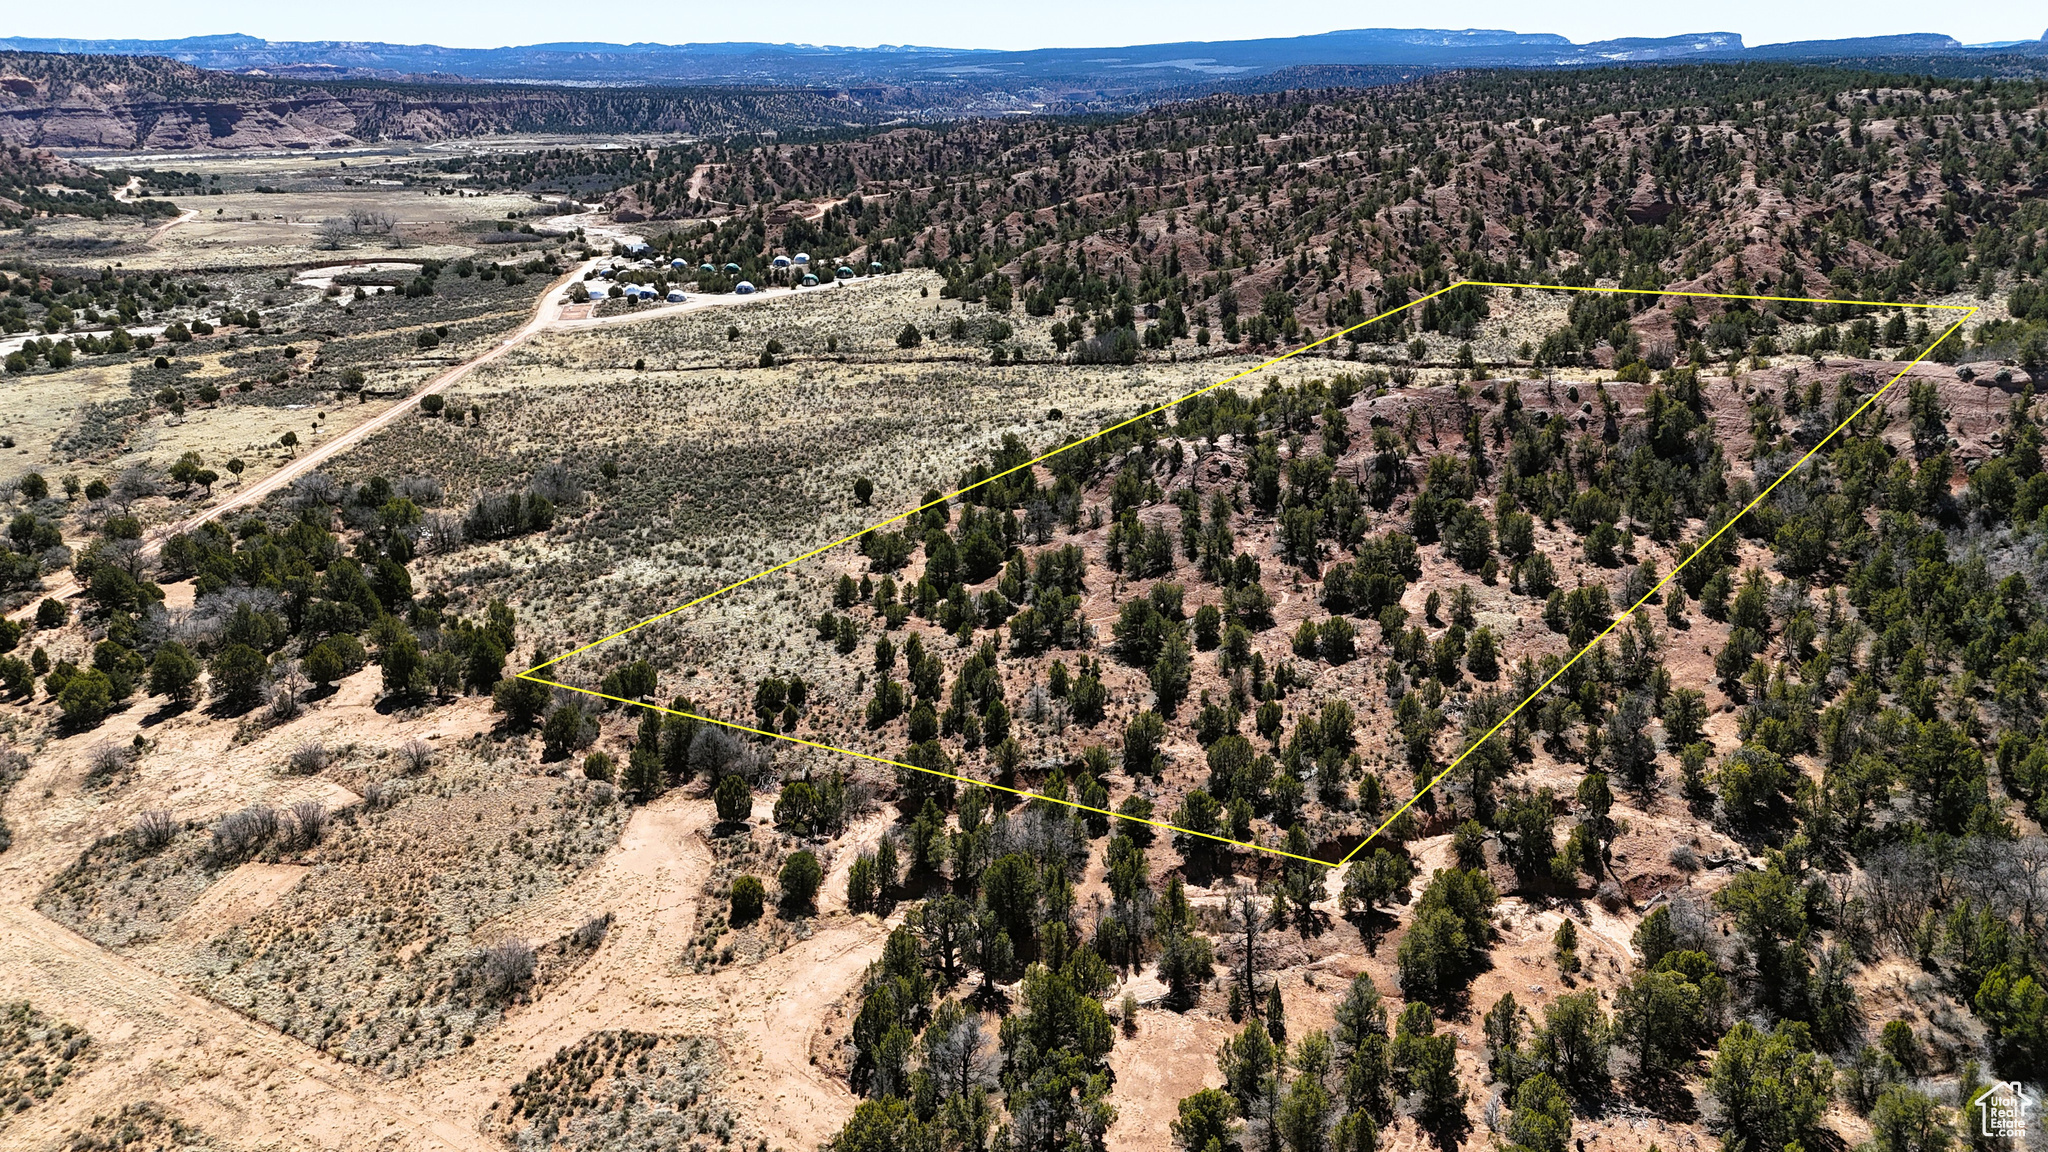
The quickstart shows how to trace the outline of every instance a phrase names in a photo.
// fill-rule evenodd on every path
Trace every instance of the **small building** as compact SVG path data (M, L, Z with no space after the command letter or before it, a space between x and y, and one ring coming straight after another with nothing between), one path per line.
M680 289L671 289L668 293L666 298L669 303L678 303L685 302L687 298L684 292Z
M820 282L818 277L814 274L806 273L802 278L801 282L802 286L809 287L817 286Z
M794 263L798 265L807 265L811 262L808 253L800 252L794 255Z
M845 280L853 278L855 274L852 268L843 265L838 267L835 274L837 279Z
M734 288L734 293L740 295L746 295L755 293L755 287L751 282L745 281L740 281Z

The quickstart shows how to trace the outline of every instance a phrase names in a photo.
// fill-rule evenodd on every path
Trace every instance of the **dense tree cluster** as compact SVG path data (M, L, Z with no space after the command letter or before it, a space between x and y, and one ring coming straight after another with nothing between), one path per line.
M1165 107L1141 118L1093 123L986 119L948 128L902 129L825 146L788 143L721 149L711 167L692 147L664 151L621 194L622 202L681 217L707 210L686 188L711 172L721 202L758 209L671 235L676 253L757 271L775 251L929 266L946 276L946 295L1061 319L1054 339L1082 361L1119 360L1190 337L1259 346L1361 321L1451 280L1616 279L1631 289L1714 275L1727 292L1898 300L1974 287L1987 296L2000 269L2039 276L2043 215L2022 193L2043 171L2038 83L1988 80L1940 86L1930 79L1765 63L1697 67L1465 74L1391 89L1214 96ZM1824 309L1660 306L1673 322L1669 344L1613 342L1611 332L1649 300L1575 305L1569 323L1524 353L1537 365L1590 363L1607 347L1623 380L1642 380L1673 360L1777 351L1779 322L1820 318L1825 327L1791 351L1860 355L1926 346L1927 326ZM1469 294L1441 299L1356 335L1381 345L1423 330L1468 340L1487 310ZM2032 364L2048 353L2048 328L2026 296L1972 339ZM1792 206L1790 225L1758 238L1738 218L1766 188ZM844 197L817 220L767 210L790 196Z

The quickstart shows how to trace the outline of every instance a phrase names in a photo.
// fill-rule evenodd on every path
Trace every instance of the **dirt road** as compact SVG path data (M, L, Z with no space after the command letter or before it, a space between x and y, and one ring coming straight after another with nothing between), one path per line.
M90 1033L94 1052L47 1102L8 1119L1 1145L10 1148L58 1148L64 1135L125 1104L153 1099L233 1147L320 1150L371 1148L503 1152L475 1129L472 1118L435 1110L379 1075L350 1066L206 998L135 958L108 951L38 913L32 903L47 882L99 836L122 829L139 809L163 802L196 817L237 806L270 781L274 752L255 751L265 740L290 739L282 731L260 739L240 755L230 752L231 728L207 725L189 758L169 752L151 764L148 787L111 799L83 788L83 749L94 741L139 735L144 708L118 715L96 734L59 737L38 751L25 778L6 794L5 816L15 840L0 860L0 1001L23 1000ZM370 714L373 698L341 706ZM171 719L158 735L191 722Z
M151 1092L177 1092L193 1101L188 1113L204 1125L210 1120L269 1146L367 1148L392 1139L402 1148L503 1152L468 1125L432 1112L301 1043L180 988L171 980L93 945L19 903L26 895L12 892L0 912L0 983L10 998L26 998L108 1042L52 1102L9 1123L9 1147L34 1147L90 1123L90 1111L112 1099L144 1100Z
M856 1102L847 1086L810 1063L812 1037L827 1024L829 1008L858 983L888 930L866 918L821 916L817 933L756 965L699 974L682 969L677 961L705 911L703 890L713 865L704 836L717 818L711 801L672 794L636 811L611 855L556 897L479 930L535 940L556 938L601 911L614 914L613 926L599 950L568 983L513 1014L470 1049L428 1067L417 1075L422 1102L439 1113L485 1120L490 1105L535 1067L596 1031L621 1028L718 1038L727 1057L729 1080L720 1089L776 1148L810 1148L834 1135Z
M172 228L196 218L199 214L195 209L185 209L177 216L154 229L146 242L151 245L159 243L162 239Z
M601 947L568 978L479 1036L475 1045L395 1082L339 1061L186 988L153 966L176 952L153 946L132 957L107 951L34 911L33 896L94 837L125 826L130 812L174 793L179 813L201 818L245 800L284 748L317 732L325 739L365 732L375 694L371 680L361 677L333 702L249 745L225 746L229 730L209 725L186 761L155 761L148 796L131 792L120 805L82 800L83 751L43 754L7 798L6 815L17 841L0 860L0 1001L24 999L90 1032L96 1050L57 1096L8 1122L6 1147L50 1147L116 1103L150 1099L236 1147L308 1150L379 1148L397 1152L498 1149L490 1122L510 1087L556 1054L600 1030L624 1028L717 1040L727 1071L712 1088L773 1147L810 1149L834 1134L857 1103L843 1082L811 1063L810 1054L837 1001L858 984L888 929L871 919L827 912L812 922L816 933L753 965L698 973L677 963L704 918L713 856L705 835L717 819L713 802L676 792L635 811L612 851L557 895L478 928L480 936L555 939L600 912L613 913L613 925ZM486 701L456 703L422 725L449 737L489 725ZM332 708L350 710L338 726Z
M154 529L143 542L143 557L153 557L167 539L256 504L397 421L417 414L418 399L446 390L478 368L500 358L542 331L575 330L646 322L709 308L753 305L826 290L844 290L873 280L833 281L810 289L766 288L749 295L698 295L683 303L661 305L612 316L563 319L564 292L598 262L593 260L582 263L551 283L541 295L528 322L480 355L444 370L412 394L393 403L389 408L286 463L274 472L182 520ZM68 570L61 579L45 588L43 597L66 600L83 590ZM22 619L34 613L39 597L8 613L11 618Z
M596 262L588 260L552 282L541 295L528 322L480 355L444 370L411 395L394 403L385 411L341 433L254 484L246 486L227 499L158 531L151 540L151 551L160 546L162 540L233 512L256 504L312 470L398 420L417 413L417 400L443 391L479 367L496 360L557 321L562 311L562 293Z
M196 218L199 214L196 209L184 209L177 216L154 229L144 243L156 245L173 227ZM125 202L133 199L141 189L142 181L140 177L131 177L127 184L114 192L114 199Z

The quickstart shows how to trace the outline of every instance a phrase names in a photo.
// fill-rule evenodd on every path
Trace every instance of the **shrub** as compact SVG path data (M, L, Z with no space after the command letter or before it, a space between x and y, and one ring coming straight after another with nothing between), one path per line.
M1421 897L1414 920L1397 953L1400 984L1405 996L1441 1006L1460 994L1482 965L1491 939L1491 913L1498 895L1483 870L1448 869L1437 872Z
M855 912L865 912L875 910L879 889L876 860L873 855L863 852L855 859L848 872L846 900L848 907Z
M278 814L275 809L258 804L221 817L211 828L211 850L216 859L226 862L238 862L245 859L275 835L278 829Z
M134 837L138 847L146 852L157 851L169 845L177 830L177 824L167 809L150 809L138 814L134 824Z
M479 972L486 990L494 998L502 999L511 996L529 983L534 973L536 960L534 949L525 940L514 937L501 941L483 950L478 961Z
M214 698L230 708L242 708L254 703L259 698L269 663L262 653L246 644L236 643L228 646L214 660L210 669L213 678L212 691Z
M731 922L736 925L751 922L759 918L763 910L765 899L764 886L758 878L751 875L741 875L733 881L731 889Z
M398 758L409 774L416 775L422 773L431 765L434 753L432 746L416 738L407 740L397 751Z
M606 936L613 919L612 913L606 912L588 919L571 934L572 945L581 950L588 951L596 948Z
M164 696L174 703L182 705L190 701L200 670L198 662L183 645L175 641L167 641L159 647L150 667L148 689L151 695Z
M329 640L322 640L309 650L302 662L302 668L307 678L323 689L330 686L348 673L342 654Z
M550 695L548 687L537 682L516 677L508 677L499 681L492 691L494 710L505 714L516 727L527 727L548 706Z
M310 775L322 771L329 763L328 751L317 741L307 741L297 746L287 757L288 765L294 774Z
M807 849L792 854L784 863L778 875L782 903L786 908L803 909L812 907L816 893L822 881L822 870L816 856Z
M94 668L86 668L73 675L64 683L58 697L65 722L73 727L86 728L94 726L101 722L111 710L114 700L112 683L106 674Z
M88 756L87 786L100 787L110 783L128 767L131 761L130 749L116 743L108 742L96 746Z
M720 779L714 790L714 801L719 818L723 821L738 822L746 820L751 812L752 799L751 790L746 780L737 774L728 774Z
M322 840L329 815L325 805L317 799L306 799L295 803L290 810L293 841L304 848L318 844Z

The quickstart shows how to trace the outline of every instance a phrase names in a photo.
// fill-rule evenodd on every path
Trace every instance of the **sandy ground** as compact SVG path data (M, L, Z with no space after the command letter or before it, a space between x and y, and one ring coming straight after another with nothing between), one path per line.
M10 792L5 813L16 842L0 860L0 999L26 999L89 1031L96 1054L55 1098L9 1122L7 1148L55 1148L64 1134L128 1103L153 1098L209 1133L243 1147L334 1149L382 1147L477 1150L496 1147L467 1121L421 1107L399 1086L337 1062L302 1043L194 994L137 959L114 955L41 916L31 906L38 891L98 836L124 829L144 807L169 806L181 817L206 819L256 800L280 805L311 797L335 806L356 798L327 780L283 777L269 768L299 741L344 730L364 734L384 725L374 709L375 684L359 675L324 706L251 742L236 743L234 722L154 717L146 707L129 708L95 732L53 740L38 749L28 775ZM218 884L177 930L202 933L255 913L297 881L288 866L246 865ZM145 726L167 752L143 758L135 781L109 797L83 787L86 754L108 739L126 743ZM432 717L434 729L450 728L446 714ZM470 723L489 723L479 706Z
M1143 1009L1134 1035L1120 1031L1108 1059L1116 1081L1111 1099L1119 1115L1107 1134L1106 1146L1117 1152L1151 1152L1173 1146L1170 1124L1178 1117L1178 1101L1202 1088L1224 1085L1215 1057L1220 1046L1238 1030L1226 1018L1158 1009Z
M701 890L713 864L704 836L716 818L711 802L671 795L635 812L612 855L554 898L479 930L536 939L552 938L605 911L614 914L614 926L596 955L567 983L481 1038L475 1047L432 1066L416 1078L421 1099L434 1110L481 1119L488 1105L532 1068L596 1030L617 1028L718 1037L734 1073L723 1091L773 1146L805 1150L834 1135L856 1102L844 1083L810 1064L811 1037L823 1024L827 1009L858 981L887 932L875 921L823 912L816 934L756 966L699 974L678 971L675 960L705 911Z
M594 1031L620 1028L715 1037L730 1073L717 1088L757 1135L784 1149L812 1148L835 1132L856 1103L843 1082L810 1063L815 1034L877 953L888 928L873 919L822 909L811 936L753 966L692 974L676 962L707 910L703 893L714 862L704 835L716 818L712 803L676 793L635 812L612 852L558 895L481 928L478 935L550 940L605 911L615 916L607 939L571 979L480 1036L477 1045L401 1081L351 1067L187 990L150 966L150 958L248 919L288 891L306 870L293 865L245 864L216 882L165 936L128 958L110 953L40 915L31 906L36 893L96 837L125 828L142 808L168 804L182 818L207 819L255 800L281 805L312 796L338 808L358 798L324 778L281 776L270 767L301 741L455 741L491 725L488 700L464 700L408 721L377 714L374 668L345 681L332 699L252 741L236 742L234 723L191 715L159 720L133 707L96 732L50 742L10 796L5 813L17 842L0 860L0 999L26 999L91 1032L96 1055L55 1099L9 1122L7 1148L53 1148L64 1134L125 1103L149 1098L236 1147L340 1150L372 1147L480 1150L499 1146L483 1133L493 1104L529 1071ZM108 797L83 787L86 755L105 740L125 741L145 725L167 752L144 757L135 782Z

